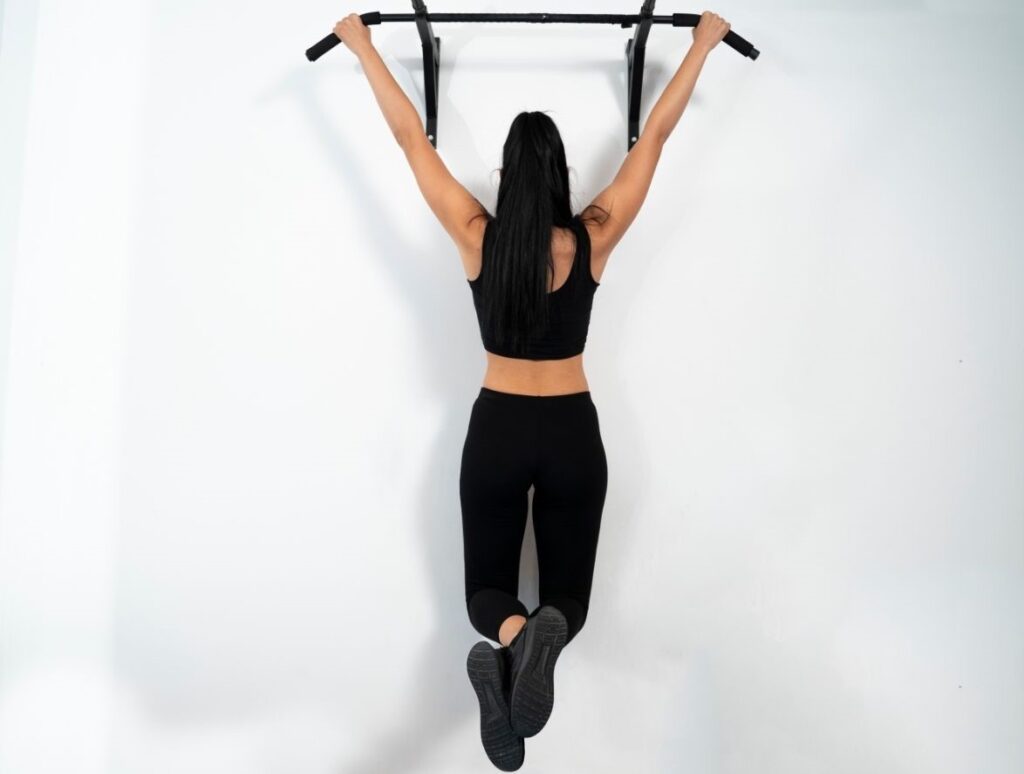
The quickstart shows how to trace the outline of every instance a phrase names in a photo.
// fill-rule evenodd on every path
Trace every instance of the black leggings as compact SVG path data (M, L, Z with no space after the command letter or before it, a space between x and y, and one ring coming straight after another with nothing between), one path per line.
M561 611L568 622L568 641L582 628L588 609L602 513L607 486L607 466L597 412L589 391L557 395L535 396L497 391L483 386L473 405L461 459L460 486L464 548L465 592L470 622L479 633L499 643L499 626L511 615L533 616L542 605L552 605ZM528 490L533 484L533 518L538 564L540 605L530 612L518 598L519 563L528 510Z

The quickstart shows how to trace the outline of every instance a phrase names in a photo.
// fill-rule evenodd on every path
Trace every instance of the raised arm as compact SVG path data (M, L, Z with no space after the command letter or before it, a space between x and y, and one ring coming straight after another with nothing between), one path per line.
M595 279L599 279L609 255L634 220L647 194L664 144L678 122L687 104L707 56L728 31L730 25L718 15L705 11L693 32L693 42L675 74L666 87L651 111L640 137L630 150L612 182L583 211L595 206L609 213L603 221L591 227L592 251L592 263Z

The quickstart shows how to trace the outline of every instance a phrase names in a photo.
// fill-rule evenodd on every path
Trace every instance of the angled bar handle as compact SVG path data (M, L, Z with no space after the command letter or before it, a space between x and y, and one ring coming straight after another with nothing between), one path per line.
M760 52L750 43L731 30L725 36L722 41L734 49L742 55L750 58L756 60ZM672 26L677 27L696 27L702 17L698 14L678 13L672 13Z
M342 42L333 31L306 50L306 56L309 61L315 61L336 46ZM381 13L378 11L359 14L363 24L368 26L381 24Z

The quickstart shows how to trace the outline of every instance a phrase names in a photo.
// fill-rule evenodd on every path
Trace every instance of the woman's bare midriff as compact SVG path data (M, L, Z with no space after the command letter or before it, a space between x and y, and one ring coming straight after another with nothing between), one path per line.
M532 360L506 357L486 351L487 367L482 386L498 391L538 396L565 394L588 391L589 387L583 368L583 353L568 358L553 360ZM556 229L553 235L552 250L556 271L551 283L552 290L557 290L568 278L575 250L575 238L568 229ZM463 256L464 264L472 277L479 275L482 258L483 231L481 227L478 237L476 248L470 256ZM607 258L595 243L594 235L591 230L591 275L598 283Z
M487 367L482 386L499 391L540 396L572 393L590 390L583 368L583 353L572 357L556 360L528 360L506 357L487 352Z

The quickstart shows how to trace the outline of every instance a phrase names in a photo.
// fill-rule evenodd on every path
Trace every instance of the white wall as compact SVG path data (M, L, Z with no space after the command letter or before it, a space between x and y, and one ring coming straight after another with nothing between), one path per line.
M475 633L464 611L458 454L485 362L458 253L424 202L353 56L342 46L311 65L303 52L348 11L408 12L405 2L345 9L332 4L5 0L0 48L2 253L2 477L0 481L0 773L153 774L491 772L478 740L477 709L463 666ZM1022 215L1024 16L1012 2L859 3L832 1L713 6L763 52L755 63L719 46L665 151L644 210L609 262L596 303L585 363L609 456L610 480L589 623L560 662L556 706L547 728L528 742L524 772L1018 773L1024 765L1024 319L1024 270L1014 216ZM547 109L564 133L580 210L611 178L625 154L625 30L617 27L435 24L442 43L439 150L455 175L493 210L502 139L518 110ZM372 27L375 44L422 111L420 49L411 23ZM643 118L692 40L689 31L658 25L650 35ZM505 10L635 12L638 2L484 3L451 0L431 11ZM532 534L523 557L523 600L536 603ZM703 10L665 2L658 13Z

